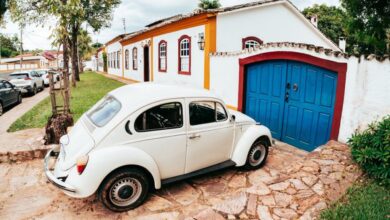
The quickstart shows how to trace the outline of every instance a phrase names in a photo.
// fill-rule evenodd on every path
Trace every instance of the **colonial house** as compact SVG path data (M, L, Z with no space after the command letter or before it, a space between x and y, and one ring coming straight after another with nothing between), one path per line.
M106 44L96 56L100 58L105 50L107 57L107 73L141 82L152 81L162 83L173 83L207 89L219 94L231 109L242 111L270 128L275 138L306 150L310 151L332 139L344 141L357 126L374 118L366 112L352 112L358 98L352 91L359 87L361 82L352 78L361 70L357 66L363 63L347 56L338 46L317 29L315 16L311 21L305 18L297 8L288 0L266 0L213 10L197 10L190 14L174 16L151 23L144 29L130 34L117 36ZM378 116L390 113L390 103L384 98L385 102L379 104L378 109L385 108L389 110L378 110ZM376 73L390 81L390 74L386 75L386 71L390 71L387 66ZM357 122L351 122L358 113L361 120ZM384 94L390 94L388 87L383 85ZM367 107L366 101L359 107ZM344 99L346 93L351 96Z
M5 58L1 59L0 67L0 71L4 71L5 72L21 70L38 69L61 68L63 65L62 51L44 51L44 52L37 54L25 53L25 54L10 58Z

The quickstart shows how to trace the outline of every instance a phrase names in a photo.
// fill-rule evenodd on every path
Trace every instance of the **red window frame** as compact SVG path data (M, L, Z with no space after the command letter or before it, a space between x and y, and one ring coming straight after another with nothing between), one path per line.
M159 72L167 72L167 42L165 40L161 40L158 45L158 68ZM165 69L162 69L161 66L161 55L160 51L162 43L163 44L165 44Z
M254 36L249 36L242 39L242 48L243 50L246 49L245 46L246 42L251 40L253 41L257 41L255 42L259 43L259 45L263 44L263 41L260 39Z
M133 70L138 70L138 51L137 47L134 47L132 50L132 66ZM136 53L136 57L135 55Z
M191 37L187 35L182 35L178 40L178 73L180 74L187 75L191 75L191 43ZM186 38L189 42L189 57L188 55L189 63L189 70L187 71L183 71L181 70L181 66L180 45L183 40L185 40Z

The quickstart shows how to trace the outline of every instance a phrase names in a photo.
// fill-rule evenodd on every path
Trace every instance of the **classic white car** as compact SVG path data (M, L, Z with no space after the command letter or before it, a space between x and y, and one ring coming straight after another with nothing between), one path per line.
M71 197L84 198L97 192L98 197L105 206L114 211L124 211L132 209L142 204L151 188L160 189L163 184L169 183L231 166L244 167L248 169L257 169L265 163L268 153L268 149L273 143L270 130L264 126L257 124L254 120L239 112L226 109L223 101L205 90L201 90L169 85L162 85L150 83L140 83L121 87L111 92L81 117L69 134L60 139L61 144L48 152L45 158L45 173L49 180Z

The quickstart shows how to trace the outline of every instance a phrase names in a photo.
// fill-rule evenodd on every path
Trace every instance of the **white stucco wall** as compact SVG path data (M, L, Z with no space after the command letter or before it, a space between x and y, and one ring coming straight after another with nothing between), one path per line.
M141 82L145 81L144 80L144 55L143 46L148 44L149 41L150 43L150 39L146 39L141 41L140 41L127 45L126 44L123 48L124 52L123 54L125 57L125 51L129 49L129 69L125 69L124 72L124 77L133 80ZM133 65L132 58L133 48L136 47L138 56L137 59L138 66L137 70L133 70ZM149 48L149 59L150 61L151 51ZM125 65L122 67L125 68Z
M217 14L217 51L237 51L242 49L242 39L249 36L254 36L264 41L264 43L275 42L290 42L312 44L336 50L339 49L315 29L313 25L304 18L295 8L286 2L278 2L262 5L247 9L238 10L230 12Z
M340 58L302 49L285 47L284 48L270 47L249 52L239 53L228 53L224 55L211 56L210 90L222 97L227 104L233 107L238 107L238 101L239 63L239 58L244 58L258 54L275 51L292 51L306 54L320 58L342 63L347 63L348 67L347 72L344 101L340 128L338 140L345 143L356 129L363 129L371 122L390 114L390 63L389 59L381 62L375 60L366 60L363 58L359 59L354 57L348 59Z
M339 141L346 142L347 140L356 129L361 130L365 129L369 123L381 119L385 116L390 114L390 59L380 62L374 59L372 60L367 60L363 58L350 57L348 61L348 66L343 110L339 137Z
M165 82L183 85L188 85L203 88L204 82L204 51L199 49L197 42L199 37L199 33L205 33L205 25L200 25L202 26L198 26L162 35L157 36L153 38L154 63L153 67L154 77L154 82ZM178 74L178 39L183 35L187 35L191 37L191 75ZM158 65L158 45L161 40L165 40L167 43L167 72L159 72Z
M118 42L120 41L117 41L107 46L106 49L107 53L107 57L109 57L111 53L115 52L115 53L122 50L122 45ZM108 74L116 75L118 76L122 76L122 52L120 52L120 57L119 55L120 60L120 64L119 68L113 68L107 65L108 69ZM108 58L107 61L109 60Z
M98 53L98 57L97 61L98 63L97 67L97 71L102 72L104 72L104 64L103 55L104 51L99 51Z

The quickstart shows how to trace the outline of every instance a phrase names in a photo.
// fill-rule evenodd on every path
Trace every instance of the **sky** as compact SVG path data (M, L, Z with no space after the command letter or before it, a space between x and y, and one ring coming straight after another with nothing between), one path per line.
M90 31L93 41L96 42L105 43L118 35L124 33L123 18L125 18L126 28L126 32L131 32L139 30L148 24L159 19L172 16L178 14L187 13L192 11L197 8L198 0L122 0L122 3L114 10L112 22L110 27L103 29L97 33L93 33ZM47 50L52 49L50 38L51 30L55 25L55 21L47 21L44 27L41 26L31 25L26 26L23 32L23 48L28 50L39 49ZM295 6L302 10L306 7L316 4L339 5L339 0L290 0ZM20 34L19 26L8 19L5 27L0 27L0 33L10 35ZM257 0L219 0L223 7L256 1Z

